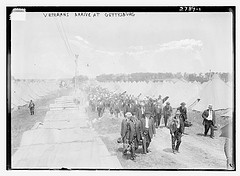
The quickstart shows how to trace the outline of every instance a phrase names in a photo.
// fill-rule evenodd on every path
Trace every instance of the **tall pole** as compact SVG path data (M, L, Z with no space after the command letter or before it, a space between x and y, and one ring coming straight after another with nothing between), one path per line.
M74 84L75 88L75 94L76 92L77 88L77 84L78 70L78 59L79 55L77 54L75 54L75 86Z

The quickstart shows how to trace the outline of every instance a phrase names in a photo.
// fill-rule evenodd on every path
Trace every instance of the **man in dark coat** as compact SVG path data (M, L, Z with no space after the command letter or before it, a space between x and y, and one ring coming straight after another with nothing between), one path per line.
M139 120L141 120L141 118L144 118L145 110L145 106L144 102L140 102L140 103L137 107L137 114L136 115Z
M135 150L137 150L141 139L142 138L141 135L141 121L135 116L137 115L133 115L131 118L131 122L132 120L135 126L135 130L136 132L134 137L135 139Z
M184 102L183 102L179 105L182 105L176 109L180 111L180 118L182 118L184 124L187 119L187 108L185 107L186 103ZM183 127L183 134L185 134L184 131L185 131L185 127Z
M156 102L154 106L154 114L155 120L154 121L157 129L160 125L162 114L162 101L158 101L160 102Z
M28 107L30 110L30 114L33 115L34 115L34 111L35 105L31 99Z
M204 128L205 128L204 135L205 136L207 136L207 134L209 130L210 127L211 131L210 137L213 138L214 138L214 127L216 122L215 111L213 111L212 106L213 105L209 104L208 109L204 111L202 115Z
M170 116L171 117L173 109L172 111L172 106L171 108L169 101L168 103L167 101L166 106L164 106L163 111L163 115L164 119L165 127L167 127L167 123Z
M147 111L145 111L145 117L141 119L141 134L143 142L143 154L145 154L149 152L148 148L150 144L151 140L156 133L154 122L153 118L151 116L151 112Z
M160 125L161 119L163 112L162 114L163 108L163 103L169 98L168 96L163 99L162 98L160 94L156 102L154 109L155 121L156 127L157 129Z
M121 135L123 143L123 153L124 155L128 152L126 151L130 151L131 155L131 160L134 160L136 156L135 151L138 147L138 140L140 140L140 124L134 116L129 112L128 111L125 115L126 117L127 118L123 119L121 126Z
M172 142L172 150L174 154L177 152L179 153L179 147L181 143L181 139L183 131L184 125L182 118L180 118L180 114L181 114L179 110L177 110L176 114L172 119L169 126Z

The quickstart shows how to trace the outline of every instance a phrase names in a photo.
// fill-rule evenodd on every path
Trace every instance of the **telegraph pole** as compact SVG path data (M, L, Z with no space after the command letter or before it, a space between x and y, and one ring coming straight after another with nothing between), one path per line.
M75 90L75 94L77 89L77 84L78 70L78 59L79 55L77 54L75 54L75 86L74 84L75 88L74 86Z

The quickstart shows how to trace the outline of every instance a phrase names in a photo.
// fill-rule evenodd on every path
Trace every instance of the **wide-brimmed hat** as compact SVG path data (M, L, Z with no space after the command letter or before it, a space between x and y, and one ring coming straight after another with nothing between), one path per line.
M132 115L132 113L130 112L128 112L124 115L127 117L131 117Z
M168 102L165 103L168 105L170 105L170 103Z
M179 105L187 105L185 104L187 103L183 102Z

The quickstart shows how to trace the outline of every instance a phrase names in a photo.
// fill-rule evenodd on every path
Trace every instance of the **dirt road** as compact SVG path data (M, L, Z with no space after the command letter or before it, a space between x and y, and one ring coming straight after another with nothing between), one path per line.
M190 116L189 119L193 124L191 127L185 128L185 132L189 135L184 135L182 138L182 142L180 148L180 153L174 154L172 153L171 144L171 137L168 129L162 126L156 130L157 132L156 136L153 139L151 144L149 148L151 152L145 155L141 153L142 149L141 147L136 151L137 157L135 161L133 161L126 157L122 156L122 145L116 142L119 136L121 119L113 119L109 118L109 115L105 115L101 120L95 123L95 130L100 134L102 139L107 146L112 155L117 155L118 158L123 167L127 169L225 169L226 163L223 147L224 143L224 138L219 137L221 131L215 131L215 138L211 139L209 136L205 137L203 135L203 127L200 121L203 119L199 118L197 120ZM111 126L111 130L107 129Z
M172 153L171 144L171 139L169 129L165 128L161 128L157 130L157 134L152 143L151 147L156 154L160 154L169 159L169 158L176 164L172 167L179 169L179 168L183 169L187 168L200 169L225 169L225 156L223 151L224 139L220 138L211 139L210 137L205 137L199 133L194 134L191 129L186 129L186 132L190 135L184 135L182 138L182 142L180 148L180 153L174 154Z

